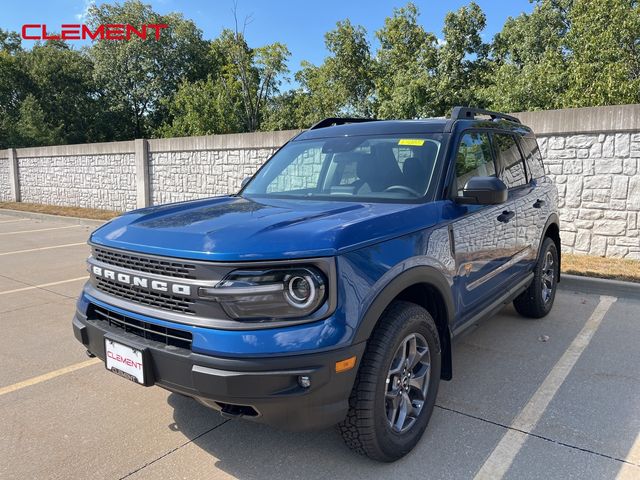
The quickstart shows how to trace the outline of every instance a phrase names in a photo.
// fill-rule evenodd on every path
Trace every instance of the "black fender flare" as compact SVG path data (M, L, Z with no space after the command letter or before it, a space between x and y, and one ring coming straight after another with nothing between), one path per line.
M559 217L557 213L551 213L549 216L543 229L541 238L539 243L536 262L540 260L542 249L543 242L547 234L549 227L554 224L558 229L558 233L560 230L560 224ZM560 275L561 259L561 249L559 244L558 253L558 259L559 263L558 268L558 284L560 281Z
M446 325L438 325L441 340L443 357L442 379L451 379L451 330L455 317L455 306L450 283L442 273L432 266L422 265L410 268L404 271L388 283L378 294L368 308L358 327L354 343L364 342L368 340L382 315L386 309L401 292L410 287L419 284L427 284L438 291L444 302L444 309L446 313Z

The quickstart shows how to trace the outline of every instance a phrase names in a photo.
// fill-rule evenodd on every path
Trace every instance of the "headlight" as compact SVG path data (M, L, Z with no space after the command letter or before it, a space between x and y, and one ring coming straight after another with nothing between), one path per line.
M289 268L250 270L237 270L228 274L216 287L202 287L197 291L201 297L219 302L229 316L238 319L275 319L298 318L310 315L325 303L327 294L326 289L326 280L322 272L313 267L295 267Z

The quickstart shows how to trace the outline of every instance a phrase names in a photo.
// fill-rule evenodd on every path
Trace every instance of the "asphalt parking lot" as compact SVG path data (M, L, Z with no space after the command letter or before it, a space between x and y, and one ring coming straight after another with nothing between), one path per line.
M379 464L349 452L334 429L309 433L288 433L243 421L227 420L192 400L157 388L142 388L106 371L98 359L89 359L72 334L71 322L75 301L85 279L86 238L93 227L68 220L41 220L0 214L0 437L0 479L78 478L263 479L378 478L527 478L640 478L640 301L560 290L552 314L540 321L523 320L508 307L455 342L453 382L443 382L429 429L415 451L395 464Z

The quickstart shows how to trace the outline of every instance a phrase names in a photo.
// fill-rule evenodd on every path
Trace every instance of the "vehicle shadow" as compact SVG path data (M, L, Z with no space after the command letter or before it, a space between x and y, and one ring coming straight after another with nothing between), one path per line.
M506 428L524 407L585 324L598 302L598 297L562 293L552 314L536 322L523 320L509 307L459 339L454 350L455 377L453 381L442 383L433 415L423 438L411 453L394 464L380 464L349 451L335 428L314 432L292 433L244 420L228 420L191 399L173 393L167 398L174 411L174 428L207 454L189 452L191 460L197 455L198 477L212 477L224 472L239 479L403 478L473 478L507 432ZM636 346L640 339L640 330L632 320L629 306L621 301L611 312L616 321L605 322L574 370L548 407L535 432L538 436L529 436L511 472L518 478L560 478L575 474L581 478L614 478L623 464L618 460L626 457L640 428L637 419L637 402L631 400L639 391L637 385L610 375L625 358L640 359ZM612 354L610 346L613 340L619 343L627 335L631 339L617 346L621 354ZM615 413L605 406L612 403L616 405ZM181 476L193 478L186 470ZM534 472L529 467L533 464L538 465Z

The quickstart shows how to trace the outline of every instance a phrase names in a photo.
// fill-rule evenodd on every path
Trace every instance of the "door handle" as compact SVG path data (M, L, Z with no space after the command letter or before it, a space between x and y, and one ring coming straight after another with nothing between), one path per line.
M533 205L534 208L540 208L545 205L546 202L544 200L538 199Z
M506 211L505 209L497 218L497 220L504 223L508 223L515 215L515 212L511 211Z

